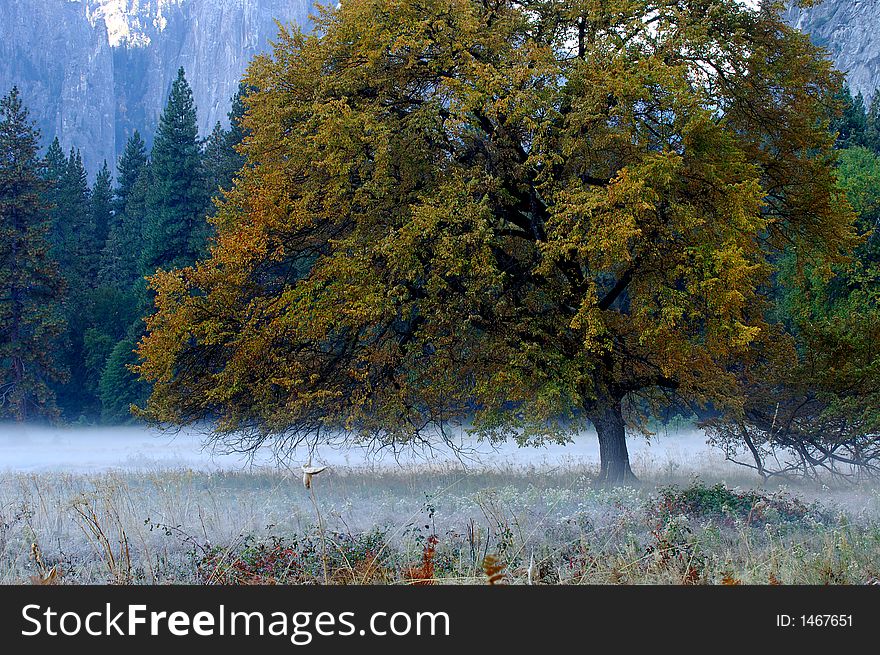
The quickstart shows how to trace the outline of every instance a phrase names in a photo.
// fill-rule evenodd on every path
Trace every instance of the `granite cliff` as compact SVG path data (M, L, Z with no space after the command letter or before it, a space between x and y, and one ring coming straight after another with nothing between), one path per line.
M216 121L225 122L231 98L251 57L265 50L277 33L276 21L308 26L312 0L0 0L0 93L17 84L46 141L57 135L66 149L73 145L81 148L86 165L92 176L104 158L113 163L129 135L138 128L149 143L178 67L184 66L198 109L200 133L207 134Z
M793 6L786 11L786 18L789 23L810 35L814 43L827 49L838 69L846 72L853 94L860 92L867 98L871 98L880 83L880 3L876 0L826 0L804 10Z

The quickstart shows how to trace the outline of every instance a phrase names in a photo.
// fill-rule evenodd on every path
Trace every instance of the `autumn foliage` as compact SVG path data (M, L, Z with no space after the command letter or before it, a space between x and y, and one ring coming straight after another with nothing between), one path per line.
M155 421L184 424L209 418L247 449L271 440L284 446L321 433L398 445L430 436L453 420L465 420L486 437L561 440L588 420L599 430L603 478L614 483L631 476L623 426L670 397L694 405L737 406L741 363L786 347L782 329L768 321L767 289L783 252L821 274L853 246L852 213L834 182L833 136L828 129L840 78L806 36L784 25L779 2L753 9L733 0L523 0L364 0L321 11L313 34L283 29L270 55L256 58L249 69L244 167L213 218L217 234L208 258L187 269L160 271L152 279L157 305L140 348L140 373L155 386L141 414Z

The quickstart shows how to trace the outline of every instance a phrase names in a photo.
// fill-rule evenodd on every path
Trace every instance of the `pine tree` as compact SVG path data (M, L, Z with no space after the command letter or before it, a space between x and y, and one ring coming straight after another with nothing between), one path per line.
M143 166L137 180L128 193L124 208L115 222L102 256L101 281L124 290L132 290L136 285L140 290L143 286L142 260L143 236L148 192L152 178L149 164Z
M860 145L864 145L868 128L867 113L862 92L858 92L854 99L848 86L844 84L836 97L841 106L841 114L831 122L830 131L838 133L836 147L842 149Z
M849 145L854 146L863 145L867 129L867 109L865 103L863 94L859 91L853 100L847 115L848 127L850 136ZM847 86L847 93L849 91Z
M151 274L159 268L173 268L190 264L205 252L209 225L205 219L207 204L201 161L201 151L197 132L196 113L192 93L181 67L171 90L168 102L161 116L151 155L152 180L148 190L142 268L144 274Z
M93 292L91 300L91 326L85 330L83 342L83 364L86 382L89 392L100 399L101 409L100 413L103 417L107 399L101 390L100 381L107 369L114 348L124 340L133 327L139 328L141 326L139 296L130 289L122 289L107 285L102 285Z
M118 184L115 192L113 221L102 254L99 274L100 286L96 291L94 307L95 325L85 334L86 364L90 380L94 380L101 405L101 417L103 421L118 422L130 419L127 407L142 397L146 385L120 384L119 380L130 381L132 374L124 367L128 360L121 355L134 349L128 338L129 333L139 334L142 328L145 295L139 255L141 248L146 195L150 177L144 144L136 131L129 140L117 166Z
M96 380L90 384L85 362L85 333L92 326L93 293L96 283L98 253L86 170L83 165L81 154L77 149L71 148L66 169L57 192L57 206L55 210L55 254L67 286L67 295L64 306L67 325L67 343L65 363L70 372L69 382L57 388L58 402L64 414L69 418L88 417L97 410Z
M230 123L230 128L228 132L228 142L233 151L238 145L242 144L248 132L243 120L247 109L246 100L247 95L254 89L243 80L239 85L238 89L231 102L231 109L228 115ZM236 151L238 162L237 170L245 163L245 156Z
M863 145L875 153L880 154L880 94L875 93L869 106L866 119L866 130Z
M106 159L96 177L91 196L91 203L92 223L94 227L94 246L99 252L104 246L108 237L110 227L113 221L113 200L112 177Z
M246 164L246 156L238 150L248 134L244 121L246 110L246 97L254 88L241 81L236 94L232 99L229 115L230 127L226 134L227 142L227 173L230 186L235 174Z
M202 160L207 195L212 198L218 196L224 188L229 189L234 171L229 171L230 151L232 155L238 154L229 150L228 132L222 128L221 124L218 120L205 143ZM213 209L209 207L209 212L213 213Z
M102 404L102 421L110 423L124 423L132 420L130 405L144 402L149 393L149 386L139 379L138 375L132 372L129 367L137 363L136 349L141 330L136 324L129 330L129 334L114 346L108 358L106 366L100 379L100 396Z
M245 157L236 150L245 137L245 130L242 121L246 108L244 99L249 88L243 81L231 101L231 109L229 113L230 128L225 131L218 120L211 133L205 141L203 156L203 166L208 197L218 198L222 190L227 190L231 188L235 175L245 163ZM216 210L212 203L208 209L212 216Z
M61 266L61 271L68 283L69 291L73 298L81 298L83 293L93 284L92 274L95 262L92 257L94 251L95 233L90 204L90 192L87 181L87 173L83 165L81 154L78 150L71 148L64 171L55 194L57 204L54 209L55 217L54 233L55 255Z
M138 131L135 131L127 142L123 153L117 165L117 186L115 191L114 206L115 215L119 216L123 211L129 195L147 162L147 157L145 144Z
M125 292L129 292L142 276L141 264L142 236L145 211L146 193L149 177L145 144L136 130L128 142L117 166L117 182L113 202L113 218L105 245L101 255L99 277L100 283Z
M42 175L43 179L55 185L59 183L66 170L67 164L67 159L60 144L59 140L56 135L46 152L42 167L43 171Z
M58 365L57 347L65 325L58 306L64 287L57 265L49 256L48 232L50 217L44 200L47 184L37 157L39 135L22 103L16 87L0 101L0 417L24 420L58 415L51 383L64 379L63 369Z
M56 135L47 150L42 167L42 177L46 184L42 192L42 198L49 208L50 224L49 240L51 245L53 254L57 253L59 245L58 240L59 235L56 227L59 223L60 191L67 169L67 158L60 144L58 137Z

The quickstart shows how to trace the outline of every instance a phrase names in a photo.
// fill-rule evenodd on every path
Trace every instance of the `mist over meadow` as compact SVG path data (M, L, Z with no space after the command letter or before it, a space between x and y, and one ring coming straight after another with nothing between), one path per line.
M0 423L0 473L68 472L73 474L110 471L177 470L246 472L302 464L309 458L309 449L306 445L286 454L283 462L267 447L254 455L235 453L211 441L210 429L163 430L136 425L91 427L30 425ZM595 432L586 431L575 436L571 443L529 447L521 447L511 442L496 444L481 442L463 432L454 442L455 447L436 442L429 447L406 447L397 452L371 449L367 446L318 446L313 456L315 462L348 469L375 468L389 470L400 468L414 469L455 468L475 471L529 469L545 470L571 466L587 469L599 466L599 455ZM706 444L706 436L701 430L664 429L649 438L639 435L631 435L631 450L636 468L650 474L663 471L717 476L726 471L742 478L744 471L724 461L724 454Z

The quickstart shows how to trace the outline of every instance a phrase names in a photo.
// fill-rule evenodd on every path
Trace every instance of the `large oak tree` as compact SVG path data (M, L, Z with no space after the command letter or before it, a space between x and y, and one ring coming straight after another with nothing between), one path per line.
M342 433L392 446L426 438L459 419L489 437L562 438L589 420L599 432L602 479L615 483L631 476L624 426L665 393L696 404L735 402L738 366L778 338L767 318L766 290L781 251L819 271L852 245L852 215L834 187L831 118L840 87L838 76L808 38L782 23L782 3L764 2L758 10L732 0L364 0L322 11L313 34L283 29L270 55L257 58L249 69L245 150L249 162L213 219L218 232L209 257L190 268L159 272L153 279L157 310L140 345L141 373L155 385L143 415L160 422L187 423L209 419L244 448Z

